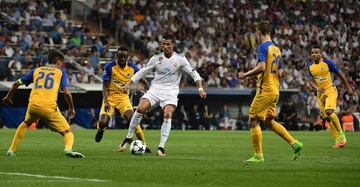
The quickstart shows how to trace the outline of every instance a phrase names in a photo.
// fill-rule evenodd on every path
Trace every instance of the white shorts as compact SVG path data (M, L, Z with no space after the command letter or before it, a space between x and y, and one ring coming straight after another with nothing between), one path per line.
M172 104L170 105L175 105L176 108L178 101L178 100L177 96L164 94L155 93L154 91L150 90L144 94L141 98L141 99L145 99L149 100L150 104L151 104L151 108L153 108L159 105L160 105L161 108L163 108L167 105Z

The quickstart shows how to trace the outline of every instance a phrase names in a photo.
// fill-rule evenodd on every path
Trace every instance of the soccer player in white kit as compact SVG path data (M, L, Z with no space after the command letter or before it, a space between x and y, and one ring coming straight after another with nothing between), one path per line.
M202 99L206 98L206 93L202 86L202 79L196 70L192 68L186 57L174 52L175 40L172 34L165 34L160 42L164 52L153 56L145 66L133 76L129 82L124 87L125 91L127 91L132 83L136 83L148 73L154 71L154 78L151 82L150 89L143 95L137 108L130 122L127 136L119 147L119 151L122 152L126 150L128 144L130 144L136 127L140 122L144 113L149 109L159 105L163 109L164 115L164 119L161 128L161 135L160 142L157 153L160 156L165 156L165 152L164 147L169 135L171 128L171 122L172 116L177 106L179 90L179 86L183 71L190 75L194 80L198 88L199 94Z

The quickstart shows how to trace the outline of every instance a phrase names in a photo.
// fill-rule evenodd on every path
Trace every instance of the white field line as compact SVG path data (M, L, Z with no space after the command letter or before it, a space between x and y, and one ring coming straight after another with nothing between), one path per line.
M3 183L45 183L50 182L65 183L70 183L75 181L67 180L58 180L54 179L56 180L51 179L49 180L45 179L33 180L19 180L16 179L12 180L2 180L1 179L0 184Z
M0 174L5 175L15 175L20 176L35 177L39 178L54 179L72 180L86 181L93 182L110 182L111 180L92 179L84 178L76 178L60 176L53 176L39 175L35 174L19 173L4 172L0 172Z

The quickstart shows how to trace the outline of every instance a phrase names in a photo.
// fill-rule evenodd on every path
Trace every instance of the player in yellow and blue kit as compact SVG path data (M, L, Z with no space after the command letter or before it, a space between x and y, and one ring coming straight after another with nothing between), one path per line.
M100 142L103 136L104 131L109 122L111 116L113 116L116 111L120 113L123 118L128 121L132 118L133 112L133 108L129 97L129 93L123 89L125 85L139 69L136 65L128 62L129 57L129 53L128 49L124 47L120 47L117 52L116 59L105 66L103 78L103 101L100 113L100 119L98 125L98 130L95 137L95 142ZM145 142L145 137L140 125L138 125L135 132L138 138L139 139ZM142 81L147 90L148 86L147 81L143 80ZM146 151L147 153L151 152L149 148L148 147Z
M353 92L348 82L345 77L340 71L338 67L330 60L322 58L322 52L320 46L315 45L312 47L311 54L314 62L308 65L308 77L309 75L311 85L317 89L317 95L319 107L323 118L329 122L330 131L335 139L335 144L332 148L339 148L343 147L346 143L346 138L344 133L341 127L338 116L333 112L336 108L338 93L336 88L332 80L331 73L333 73L338 77L339 77L346 87L349 95L352 95Z
M244 161L245 163L254 162L252 163L264 162L264 159L262 149L262 132L259 123L263 121L267 128L272 130L275 132L291 145L293 152L293 160L297 159L303 146L302 143L294 139L283 126L274 120L276 113L276 107L279 97L279 77L282 73L282 63L281 59L282 57L280 49L273 43L270 36L271 30L271 25L266 21L261 21L258 26L258 33L261 43L258 48L258 61L257 65L254 69L247 72L239 72L239 78L243 79L249 76L258 75L257 89L255 97L252 102L249 112L249 123L254 151L254 156L249 159Z
M19 126L17 129L10 147L6 154L9 156L16 156L15 152L19 143L24 136L27 128L33 123L40 119L44 120L48 125L49 128L54 131L59 133L64 136L64 141L65 147L64 152L66 156L74 158L84 158L84 155L78 152L73 151L72 148L74 141L74 136L69 125L62 114L61 114L57 105L57 98L59 89L63 90L66 102L69 107L68 111L70 119L75 116L75 112L71 93L68 87L67 73L63 70L59 68L64 61L63 55L55 51L54 51L49 54L49 65L36 68L22 77L16 82L12 86L7 95L2 100L4 104L12 104L12 99L13 95L20 85L24 84L27 86L32 83L34 83L30 94L28 106L24 121Z

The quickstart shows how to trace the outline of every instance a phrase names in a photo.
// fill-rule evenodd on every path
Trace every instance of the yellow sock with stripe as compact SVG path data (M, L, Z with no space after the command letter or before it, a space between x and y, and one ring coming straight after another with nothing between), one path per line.
M339 134L342 134L343 133L340 123L338 116L333 112L329 117L335 128Z
M146 143L145 137L142 129L140 125L137 125L136 129L135 130L135 134L139 140L141 140Z
M68 132L64 134L64 140L65 150L72 151L72 149L74 141L74 136L72 132Z
M290 134L286 129L286 128L282 126L282 125L275 121L270 122L272 123L272 130L276 133L291 145L295 144L296 142L296 141Z
M332 122L329 122L329 130L332 136L336 141L339 140L340 136L338 132L334 126Z
M253 147L256 154L260 156L261 155L262 157L262 134L261 129L259 125L258 125L255 127L250 129L251 133Z
M28 125L24 122L22 122L18 127L12 141L12 143L9 149L10 151L11 149L14 153L16 151L17 147L17 146L20 142L24 136L28 127Z

